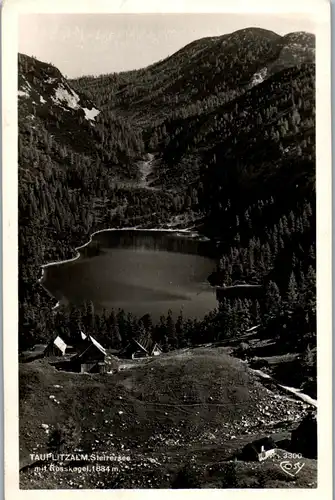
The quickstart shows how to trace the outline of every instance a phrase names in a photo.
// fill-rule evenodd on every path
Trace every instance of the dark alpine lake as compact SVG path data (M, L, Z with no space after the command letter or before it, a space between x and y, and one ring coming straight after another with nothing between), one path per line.
M209 285L207 278L215 268L216 262L210 243L196 236L190 237L183 233L137 230L114 230L96 233L88 245L80 249L80 257L76 260L49 266L44 268L43 286L62 304L81 304L87 301L92 301L96 310L106 309L110 311L121 308L138 316L150 313L156 321L170 309L177 315L182 309L184 316L200 318L217 306L215 290Z

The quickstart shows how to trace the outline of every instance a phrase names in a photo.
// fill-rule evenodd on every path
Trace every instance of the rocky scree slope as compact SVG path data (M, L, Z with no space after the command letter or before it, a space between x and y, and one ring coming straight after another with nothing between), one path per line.
M182 466L186 457L194 456L197 464L213 463L213 446L222 460L226 460L254 436L295 426L304 410L302 403L279 395L263 387L248 371L244 364L227 356L219 349L196 349L191 351L183 350L148 361L113 375L82 375L59 372L45 361L36 361L20 366L20 451L23 462L27 453L42 453L48 449L49 437L58 424L65 427L70 414L78 429L76 447L85 453L129 455L132 461L121 464L119 474L90 475L89 487L97 487L100 480L105 488L113 480L119 479L121 487L135 487L139 480L138 460L142 463L140 486L150 486L149 478L157 488L163 486L168 478L164 477L163 470L173 476ZM36 474L30 471L21 473L22 487L61 487L64 476L50 473ZM76 483L71 487L78 487L88 477L72 474L70 479ZM70 446L74 445L70 440L65 446Z

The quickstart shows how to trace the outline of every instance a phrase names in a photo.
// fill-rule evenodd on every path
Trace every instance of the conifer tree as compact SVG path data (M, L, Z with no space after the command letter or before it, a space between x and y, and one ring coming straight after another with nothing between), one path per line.
M292 272L289 279L287 297L288 306L290 309L294 309L294 308L297 303L298 297L298 293L297 284L294 272L292 270Z
M272 318L276 317L280 313L281 309L282 301L280 292L278 287L276 283L270 280L266 287L265 293L266 297L265 304L266 302L267 315Z

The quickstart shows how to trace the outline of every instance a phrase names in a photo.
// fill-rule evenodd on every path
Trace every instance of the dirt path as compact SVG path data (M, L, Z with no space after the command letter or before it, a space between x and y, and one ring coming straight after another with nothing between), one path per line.
M270 382L272 384L276 386L281 390L283 391L291 394L297 398L302 400L306 403L315 407L317 407L317 400L316 400L305 394L300 391L299 389L282 385L272 377L269 375L257 369L253 369L249 368L249 370L257 375L265 381L266 380Z

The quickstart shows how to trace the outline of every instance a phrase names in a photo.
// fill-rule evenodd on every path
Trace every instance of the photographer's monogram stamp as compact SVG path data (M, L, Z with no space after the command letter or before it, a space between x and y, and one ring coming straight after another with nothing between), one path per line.
M284 472L293 477L297 475L302 469L304 467L305 463L297 462L293 463L287 460L286 461L282 461L280 464L280 467Z

